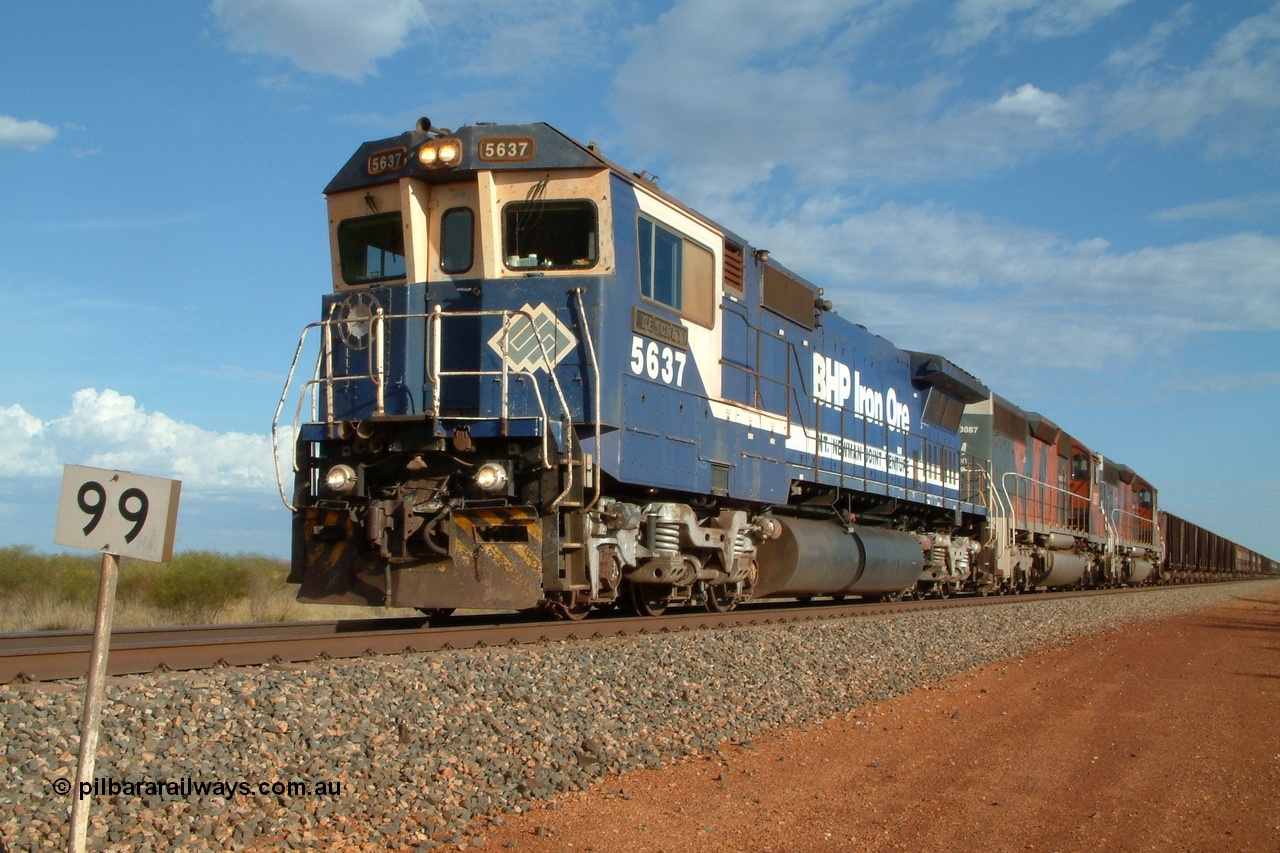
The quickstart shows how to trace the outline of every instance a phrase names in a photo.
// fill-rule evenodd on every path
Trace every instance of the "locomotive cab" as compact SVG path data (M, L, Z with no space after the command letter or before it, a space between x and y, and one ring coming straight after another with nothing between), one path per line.
M471 163L459 138L421 128L397 139L366 145L327 188L333 290L323 301L323 319L308 329L319 351L314 379L306 382L310 413L296 428L294 572L302 599L342 604L381 599L440 611L475 603L496 608L534 607L546 587L544 541L564 538L549 510L567 501L580 503L585 472L574 428L594 414L584 389L596 384L583 355L588 305L595 309L601 282L612 274L607 167L526 169L538 148L555 150L556 139L512 139L466 149L482 162Z

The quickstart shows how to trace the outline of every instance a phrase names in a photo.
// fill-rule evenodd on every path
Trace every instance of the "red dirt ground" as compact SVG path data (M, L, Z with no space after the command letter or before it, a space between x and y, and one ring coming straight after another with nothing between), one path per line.
M1134 626L1010 659L805 730L775 732L746 746L725 745L713 756L664 769L631 773L480 830L484 848L524 851L762 851L1093 851L1280 851L1280 587L1265 593L1202 612Z

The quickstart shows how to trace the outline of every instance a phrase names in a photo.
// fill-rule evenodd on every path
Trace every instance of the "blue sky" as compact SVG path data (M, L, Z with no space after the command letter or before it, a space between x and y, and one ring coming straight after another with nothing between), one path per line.
M344 0L217 0L201 3L52 1L7 5L0 34L0 271L0 543L51 548L62 463L112 467L184 480L177 547L287 554L289 519L276 496L268 430L294 344L330 285L322 187L362 141L400 133L425 114L439 124L546 121L632 168L658 174L664 187L826 288L840 312L904 347L944 353L1025 408L1042 412L1095 448L1156 482L1165 508L1277 558L1280 551L1280 3L1113 0L693 0L689 2Z

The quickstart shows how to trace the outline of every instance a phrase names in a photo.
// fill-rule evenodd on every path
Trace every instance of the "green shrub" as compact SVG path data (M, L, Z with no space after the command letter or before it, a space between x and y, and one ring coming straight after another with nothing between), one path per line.
M238 558L250 573L248 601L249 617L255 622L285 621L296 618L297 608L295 598L295 589L287 585L288 564L283 561L257 555L249 555Z
M56 568L52 576L52 587L59 601L75 606L84 605L94 606L98 598L101 574L101 560L59 560L55 562Z
M250 574L248 569L235 558L207 551L193 551L179 554L168 567L160 573L147 592L148 599L154 606L169 611L186 621L194 624L215 621L218 615L232 603L248 594Z
M117 588L117 602L150 602L152 591L166 569L163 564L126 560L121 565Z
M38 584L44 573L43 569L47 558L34 554L31 546L8 546L0 549L0 594L7 596L17 595Z
M43 555L34 553L29 546L0 547L0 595L24 600L49 599L77 604L90 603L96 600L100 574L99 570L101 559L96 557L68 554Z

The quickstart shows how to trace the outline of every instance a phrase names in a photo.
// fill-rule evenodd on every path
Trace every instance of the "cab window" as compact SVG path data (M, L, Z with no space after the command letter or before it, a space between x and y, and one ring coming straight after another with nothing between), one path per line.
M694 321L709 328L714 326L714 298L715 283L714 254L708 249L642 215L638 220L639 273L642 297L667 306Z
M682 305L682 255L683 241L678 235L641 216L638 227L639 245L639 264L642 295L648 298L679 310Z
M964 404L935 386L928 389L922 414L923 420L936 425L948 431L953 432L958 431L964 411Z
M503 211L503 250L506 266L512 270L583 269L595 266L598 255L597 211L592 201L524 201L508 204Z
M344 220L338 225L337 233L343 280L348 284L357 285L402 278L406 276L404 237L400 212L394 212Z
M1084 454L1076 454L1072 456L1071 465L1071 476L1073 481L1084 481L1089 479L1090 470L1089 457Z
M441 221L441 255L440 262L442 271L448 274L464 273L472 267L474 251L474 213L470 208L451 208L443 213Z

